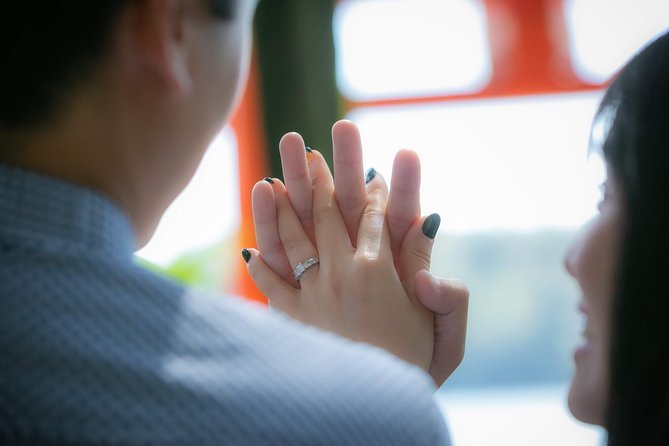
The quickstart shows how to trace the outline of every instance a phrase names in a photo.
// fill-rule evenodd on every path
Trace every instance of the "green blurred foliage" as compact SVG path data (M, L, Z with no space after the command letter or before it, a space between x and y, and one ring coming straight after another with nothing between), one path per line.
M235 241L230 239L204 248L186 253L166 267L162 267L136 256L136 263L156 273L173 279L187 286L211 292L222 292L239 270L239 265L241 261L241 256L232 256L237 251Z

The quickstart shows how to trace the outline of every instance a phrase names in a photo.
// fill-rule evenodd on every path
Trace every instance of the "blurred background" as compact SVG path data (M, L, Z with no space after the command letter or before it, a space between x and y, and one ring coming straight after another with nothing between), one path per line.
M471 292L467 353L461 367L439 391L438 400L448 420L456 446L493 444L524 445L598 445L604 439L601 430L573 421L566 408L566 393L572 370L572 351L579 342L581 325L576 309L580 291L563 271L562 258L571 241L595 213L604 172L599 158L588 155L590 125L604 88L630 55L669 26L669 2L660 0L262 0L256 19L255 51L247 90L233 119L212 144L193 181L168 210L151 242L137 254L138 262L193 286L263 299L248 278L238 249L254 245L249 195L254 182L267 175L281 177L277 141L286 131L300 131L309 145L331 157L330 126L343 116L359 124L363 139L365 168L374 167L389 178L394 152L406 147L419 152L423 164L422 213L439 212L443 222L434 247L432 271L438 275L463 279Z

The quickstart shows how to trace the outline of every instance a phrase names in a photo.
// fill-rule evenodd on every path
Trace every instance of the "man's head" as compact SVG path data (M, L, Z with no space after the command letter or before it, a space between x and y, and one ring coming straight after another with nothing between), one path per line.
M8 2L3 8L4 23L0 27L0 50L3 56L0 71L0 87L5 90L0 105L0 161L38 170L98 189L110 196L126 210L135 225L140 243L146 241L164 210L192 176L206 148L230 113L246 74L251 43L251 22L257 0L42 0Z
M9 2L3 6L4 22L0 28L0 42L3 58L0 74L0 83L5 89L0 106L0 129L24 128L44 124L52 118L78 85L94 72L110 47L121 14L125 7L137 0L59 0L31 2L27 1ZM218 0L208 2L212 15L223 20L234 20L236 0Z

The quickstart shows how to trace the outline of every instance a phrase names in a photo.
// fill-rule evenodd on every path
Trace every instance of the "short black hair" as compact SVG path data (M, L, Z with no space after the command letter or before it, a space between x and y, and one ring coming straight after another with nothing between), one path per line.
M602 101L598 115L610 114L612 121L602 146L604 157L615 178L619 180L625 208L624 224L612 309L609 407L607 415L608 445L628 445L665 444L669 441L669 246L669 33L665 33L644 48L627 64L608 89Z
M97 68L110 44L114 29L125 6L138 0L14 0L3 3L0 24L0 90L0 131L37 126L53 118L74 88ZM235 15L236 0L209 0L212 15L229 20Z
M56 1L43 0L39 1L11 1L3 5L3 22L0 28L0 40L2 59L0 70L0 87L3 91L3 97L0 103L0 128L29 127L42 122L53 115L57 107L67 96L73 86L92 72L104 54L104 50L109 44L113 28L126 1L122 0L70 0Z

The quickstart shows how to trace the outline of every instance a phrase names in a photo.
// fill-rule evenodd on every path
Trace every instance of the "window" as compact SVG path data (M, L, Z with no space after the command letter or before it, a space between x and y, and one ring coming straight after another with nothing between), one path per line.
M347 116L359 124L365 144L365 164L390 176L393 152L403 148L411 148L419 153L423 162L422 204L426 212L440 212L443 218L442 228L447 232L464 234L487 231L532 231L548 228L573 229L594 215L598 198L597 188L603 173L594 160L588 160L587 151L590 125L602 93L598 92L503 99L484 99L451 103L447 102L386 107L356 108Z
M575 71L583 80L593 83L600 83L605 81L621 68L625 61L646 42L657 36L669 26L669 3L665 0L565 0L564 7L570 48Z
M383 98L472 92L480 90L489 80L491 73L490 55L486 37L486 25L484 11L480 1L407 0L369 0L361 2L342 2L336 11L334 27L336 35L338 84L344 96L355 101Z

